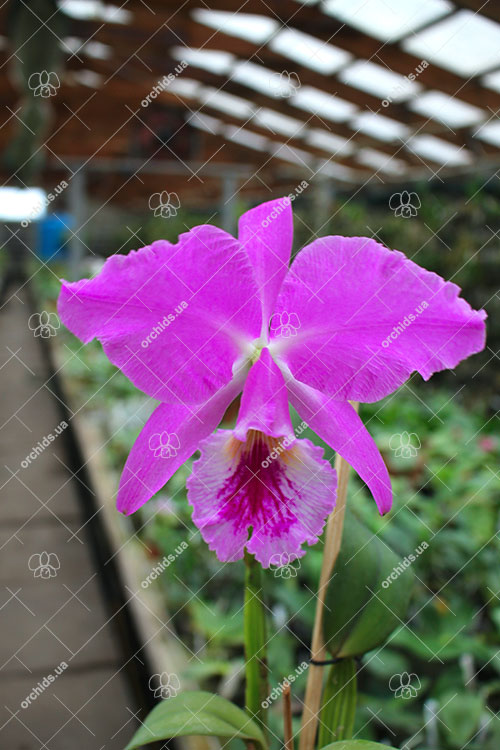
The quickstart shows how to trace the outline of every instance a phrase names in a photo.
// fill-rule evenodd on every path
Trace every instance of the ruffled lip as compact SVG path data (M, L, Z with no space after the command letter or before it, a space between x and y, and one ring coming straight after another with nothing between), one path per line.
M244 441L238 439L232 431L219 430L201 444L201 458L193 466L193 472L188 481L188 499L194 509L193 519L204 539L221 561L234 561L242 558L245 547L266 568L278 558L296 559L304 555L303 543L315 544L335 503L336 474L328 462L322 458L322 450L308 441L288 437L276 438L256 430L249 430Z

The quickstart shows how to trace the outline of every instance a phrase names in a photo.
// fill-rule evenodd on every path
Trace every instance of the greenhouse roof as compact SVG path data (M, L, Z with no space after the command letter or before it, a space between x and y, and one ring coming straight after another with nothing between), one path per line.
M87 160L91 168L97 159L134 157L134 138L139 132L151 131L150 159L156 158L181 163L244 165L272 174L277 159L295 175L319 174L357 185L375 177L383 181L448 176L480 165L494 166L500 163L500 4L476 0L276 0L242 0L240 4L219 0L215 11L199 0L127 0L119 5L97 0L59 0L57 12L67 16L67 35L56 40L65 53L58 92L51 102L56 115L46 142L52 165L71 159ZM6 120L15 123L18 97L7 70L15 52L5 37L1 45L4 106L8 107ZM164 123L150 119L161 104L166 111L178 113L180 120ZM177 145L185 130L196 139L196 148ZM1 147L7 146L11 126L0 130Z

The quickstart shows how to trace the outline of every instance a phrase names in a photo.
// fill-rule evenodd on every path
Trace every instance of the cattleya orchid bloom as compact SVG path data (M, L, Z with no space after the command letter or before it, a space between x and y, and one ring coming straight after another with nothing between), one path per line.
M290 199L284 198L259 205L240 217L238 239L211 225L199 226L180 236L177 245L161 240L130 254L110 256L96 277L62 285L58 310L63 323L85 343L98 337L109 359L140 389L160 403L138 437L124 467L117 498L118 509L130 515L150 499L199 447L201 454L188 481L188 498L193 508L193 520L207 543L223 562L241 559L245 546L265 568L282 555L291 560L304 555L303 543L315 544L335 503L336 474L318 446L295 436L289 409L290 403L307 425L352 466L369 488L382 514L390 510L392 499L390 479L380 453L350 401L374 402L393 392L416 370L426 379L439 370L455 367L461 360L485 347L485 311L474 311L459 295L460 288L421 268L403 255L367 238L324 236L302 249L289 268L293 231ZM242 392L236 428L216 430L230 404Z

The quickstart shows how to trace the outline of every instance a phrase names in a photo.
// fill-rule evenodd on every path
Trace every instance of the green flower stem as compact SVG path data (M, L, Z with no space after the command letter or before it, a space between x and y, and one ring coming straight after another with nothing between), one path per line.
M321 712L318 739L318 748L322 748L333 742L351 739L354 725L357 695L357 672L354 658L345 658L331 666L323 695L323 703Z
M245 550L245 587L244 610L244 634L246 681L245 702L247 711L251 717L258 721L264 730L266 729L265 710L261 705L269 696L267 659L266 654L266 625L261 580L261 568L253 556Z

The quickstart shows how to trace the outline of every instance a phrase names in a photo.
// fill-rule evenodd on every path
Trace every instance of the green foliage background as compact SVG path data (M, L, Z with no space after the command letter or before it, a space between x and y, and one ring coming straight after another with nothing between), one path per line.
M385 401L361 407L361 414L387 461L393 480L395 502L393 512L381 519L364 485L355 475L350 482L348 504L403 560L425 541L429 545L411 565L415 580L410 612L383 647L364 656L359 671L359 702L355 737L388 742L391 746L427 750L496 750L500 745L500 611L499 520L500 502L498 410L500 316L498 227L500 214L497 185L461 184L443 187L435 183L415 186L421 203L417 218L396 218L387 204L391 193L383 190L354 197L332 196L332 218L322 227L314 218L314 202L307 193L293 205L296 218L296 250L318 233L373 236L461 286L470 304L488 309L488 349L459 366L455 373L440 373L425 385L417 375ZM184 485L193 461L189 461L133 519L153 565L185 541L189 545L156 583L163 594L166 608L181 638L193 655L187 672L206 690L219 691L240 704L243 696L242 646L242 564L221 564L210 552L191 521ZM106 459L118 475L134 439L154 406L110 365L96 342L84 347L66 331L56 337L60 351L66 351L64 373L74 395L109 440ZM265 577L272 637L269 644L270 685L277 686L307 658L321 561L321 542L302 558L294 576L281 578L268 571ZM129 216L124 226L115 226L95 243L103 253L125 252L140 245L128 232L135 231L144 245L161 236L174 241L179 233L207 220L217 224L217 216L183 211L171 220ZM35 275L39 293L49 310L58 292L57 276L65 273L59 268ZM411 458L395 457L394 437L408 432L419 447ZM298 714L307 671L293 682L294 707ZM277 736L282 732L280 699L273 702L271 727ZM414 687L409 698L398 695L399 674ZM322 444L309 430L303 435Z

